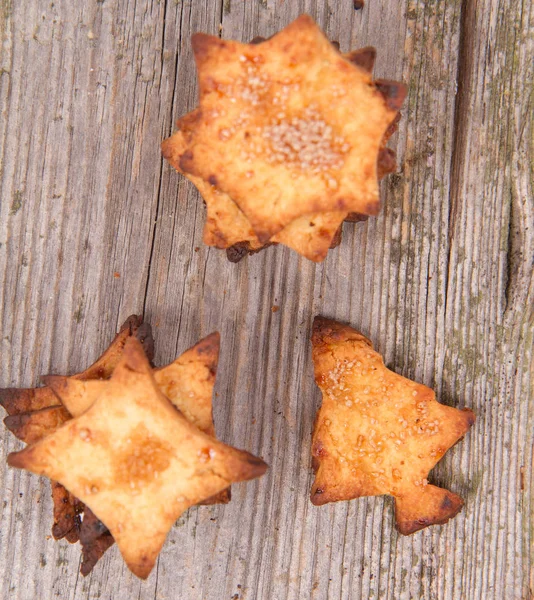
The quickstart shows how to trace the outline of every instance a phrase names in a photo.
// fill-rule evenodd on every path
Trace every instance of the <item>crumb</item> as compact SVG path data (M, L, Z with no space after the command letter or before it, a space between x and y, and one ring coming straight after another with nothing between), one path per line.
M121 277L119 272L114 272L113 274L114 278L119 278Z
M280 307L276 305L273 305L271 309L272 312L275 313L279 311Z

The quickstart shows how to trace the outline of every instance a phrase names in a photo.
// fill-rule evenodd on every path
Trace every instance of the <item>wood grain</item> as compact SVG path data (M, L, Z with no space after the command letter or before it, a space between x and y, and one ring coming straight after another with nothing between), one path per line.
M526 600L534 597L533 551L534 309L534 125L534 10L528 0L403 1L367 0L364 10L354 11L351 1L311 0L109 0L90 3L0 1L0 109L0 387L36 385L43 374L76 372L89 364L107 344L122 321L131 312L143 312L155 330L157 363L169 361L203 335L219 329L223 342L214 405L217 430L223 440L263 456L272 468L261 481L235 486L230 505L191 509L173 528L153 575L143 584L128 572L113 547L87 579L79 577L80 548L50 539L51 505L47 481L0 466L0 597L16 600L61 599L313 600L362 599ZM384 213L365 224L345 225L343 244L317 266L283 248L271 248L236 265L228 263L223 252L201 246L204 209L194 189L161 160L158 143L172 132L174 120L196 105L196 80L189 39L196 30L244 40L273 34L303 11L311 14L344 51L369 44L378 48L377 76L405 80L410 88L399 132L392 140L401 169L382 183ZM320 395L313 381L308 338L315 313L347 321L370 337L393 370L434 387L443 403L472 408L479 417L473 429L434 471L433 480L466 497L465 511L451 523L402 539L393 528L392 502L376 497L320 508L310 505L310 434ZM7 431L0 431L2 455L20 446Z

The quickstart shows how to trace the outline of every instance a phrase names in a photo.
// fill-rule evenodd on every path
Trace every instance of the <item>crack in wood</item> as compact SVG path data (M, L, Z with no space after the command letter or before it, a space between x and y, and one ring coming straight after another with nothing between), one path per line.
M473 47L473 38L469 35L473 25L475 3L471 0L462 0L460 16L460 31L458 51L457 76L457 89L455 101L453 135L450 176L449 215L449 255L448 262L451 262L450 252L452 247L451 241L454 234L460 193L459 184L462 178L466 153L466 144L467 140L464 134L466 122L469 115L469 109L467 93L470 86L471 78Z
M144 318L146 307L149 291L152 266L157 235L157 224L159 215L163 178L163 170L166 164L161 156L161 162L155 212L155 221L152 229L151 240L151 245L147 269L146 282L143 301L143 307L142 312ZM172 116L174 113L176 93L176 85L178 74L178 67L179 59L177 56L176 61L176 67L174 71L174 79L172 87L173 92L169 110L171 124L169 128L169 134L172 129ZM163 13L162 48L161 47L162 63L163 66L163 59L165 43L166 18L169 0L164 0ZM180 22L182 19L184 6L181 2ZM181 34L179 40L181 42Z

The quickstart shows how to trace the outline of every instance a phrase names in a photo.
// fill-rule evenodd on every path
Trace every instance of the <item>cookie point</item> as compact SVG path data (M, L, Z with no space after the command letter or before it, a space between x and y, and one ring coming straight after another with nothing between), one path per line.
M143 322L143 317L140 315L133 314L128 316L121 326L120 331L127 329L129 329L131 332L141 326Z
M322 316L317 315L319 316L315 316L313 323L313 333L318 335L325 333L329 333L339 324L335 321Z
M25 449L18 452L9 453L7 457L7 464L11 467L23 469L26 469L29 463L27 454L29 452Z
M205 33L200 32L192 35L191 42L194 55L197 60L201 60L206 58L212 48L218 46L223 46L224 42L219 38Z
M375 83L377 89L384 99L388 108L397 111L401 108L407 93L407 87L401 83L396 81L381 79L377 79Z
M127 339L124 347L123 358L123 365L127 368L135 372L143 373L146 372L152 372L142 344L136 337L131 337Z
M325 490L319 487L312 490L310 496L310 500L313 505L318 506L324 505L329 501L324 497Z
M348 52L347 58L350 62L359 67L371 75L375 64L376 58L377 53L375 48L371 46Z

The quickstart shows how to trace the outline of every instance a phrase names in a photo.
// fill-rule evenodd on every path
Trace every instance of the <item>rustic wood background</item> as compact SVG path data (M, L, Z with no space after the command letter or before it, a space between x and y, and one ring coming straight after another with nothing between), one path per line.
M222 352L215 397L216 426L223 440L263 456L272 468L261 481L234 487L231 505L191 509L174 527L149 581L139 581L126 570L115 545L86 580L79 576L80 548L50 539L51 505L47 481L0 466L0 597L4 599L313 600L362 599L533 600L532 552L534 540L533 488L534 210L533 121L534 9L530 0L367 0L364 10L354 11L351 0L135 0L0 0L1 191L0 196L0 386L34 386L42 374L75 372L87 366L108 343L124 318L142 312L155 330L158 363L168 361L213 329L222 333ZM271 248L234 266L224 253L201 245L204 209L194 188L162 162L158 144L171 133L175 119L196 105L196 82L189 35L202 30L241 40L273 34L302 12L309 12L344 51L369 44L378 47L377 76L407 81L410 90L399 132L392 140L401 168L381 185L386 208L378 219L345 227L343 244L321 265L312 264L283 248ZM317 508L310 505L310 431L321 396L313 381L308 338L315 313L348 321L368 335L395 371L434 387L445 404L472 407L479 417L471 433L434 469L433 480L465 496L466 508L453 522L404 538L394 532L391 501L376 497ZM21 445L1 427L2 457Z

